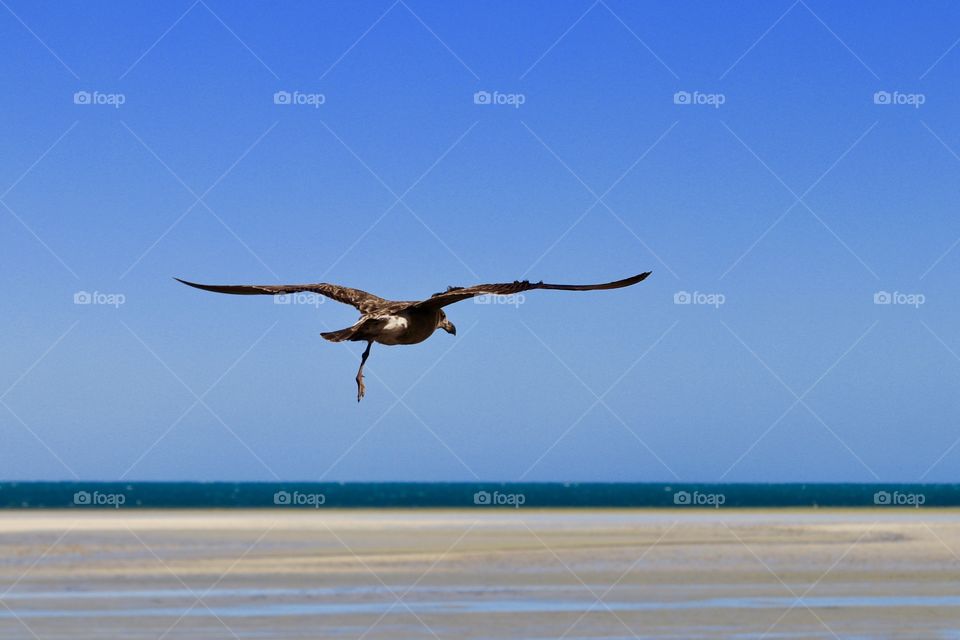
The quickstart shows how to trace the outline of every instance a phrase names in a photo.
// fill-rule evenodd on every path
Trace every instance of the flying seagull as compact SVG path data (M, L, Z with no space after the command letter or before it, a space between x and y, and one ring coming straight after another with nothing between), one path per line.
M447 318L443 308L459 301L482 295L510 295L536 289L579 291L618 289L636 284L648 277L651 272L645 272L628 278L601 284L579 285L532 283L526 280L509 283L483 284L467 287L451 287L424 300L416 301L391 301L360 290L327 283L286 285L212 285L195 283L176 278L179 282L192 287L213 292L240 295L282 295L303 292L312 292L355 307L361 314L360 319L350 327L336 331L320 333L322 337L332 342L353 341L367 342L356 378L358 403L365 394L363 369L374 342L386 345L403 345L419 343L429 338L438 328L456 336L456 328Z

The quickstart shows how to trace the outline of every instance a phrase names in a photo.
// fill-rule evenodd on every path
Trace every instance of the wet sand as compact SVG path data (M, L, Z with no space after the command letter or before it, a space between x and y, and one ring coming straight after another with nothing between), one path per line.
M319 638L960 638L960 512L953 510L867 510L739 511L722 510L622 511L606 510L308 511L279 509L251 511L9 511L0 513L0 639Z

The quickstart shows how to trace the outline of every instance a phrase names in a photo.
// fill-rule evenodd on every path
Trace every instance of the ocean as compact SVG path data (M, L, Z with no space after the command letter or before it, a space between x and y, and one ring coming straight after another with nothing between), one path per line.
M216 482L0 482L0 508L12 509L169 508L264 508L268 507L313 508L666 508L684 509L694 507L731 508L901 507L906 508L960 507L960 484L752 483L402 483Z

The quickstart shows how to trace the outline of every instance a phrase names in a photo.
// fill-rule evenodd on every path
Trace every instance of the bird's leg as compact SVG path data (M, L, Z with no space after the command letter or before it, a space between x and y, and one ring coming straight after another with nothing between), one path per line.
M372 341L368 341L367 347L363 353L359 369L357 373L356 379L358 390L358 402L361 400L365 393L365 385L363 379L363 367L370 353L372 345Z

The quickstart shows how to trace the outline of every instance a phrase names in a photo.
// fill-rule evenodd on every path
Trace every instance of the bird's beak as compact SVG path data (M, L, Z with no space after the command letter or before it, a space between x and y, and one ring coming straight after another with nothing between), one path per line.
M449 333L455 336L456 334L456 328L450 321L445 321L442 328Z

